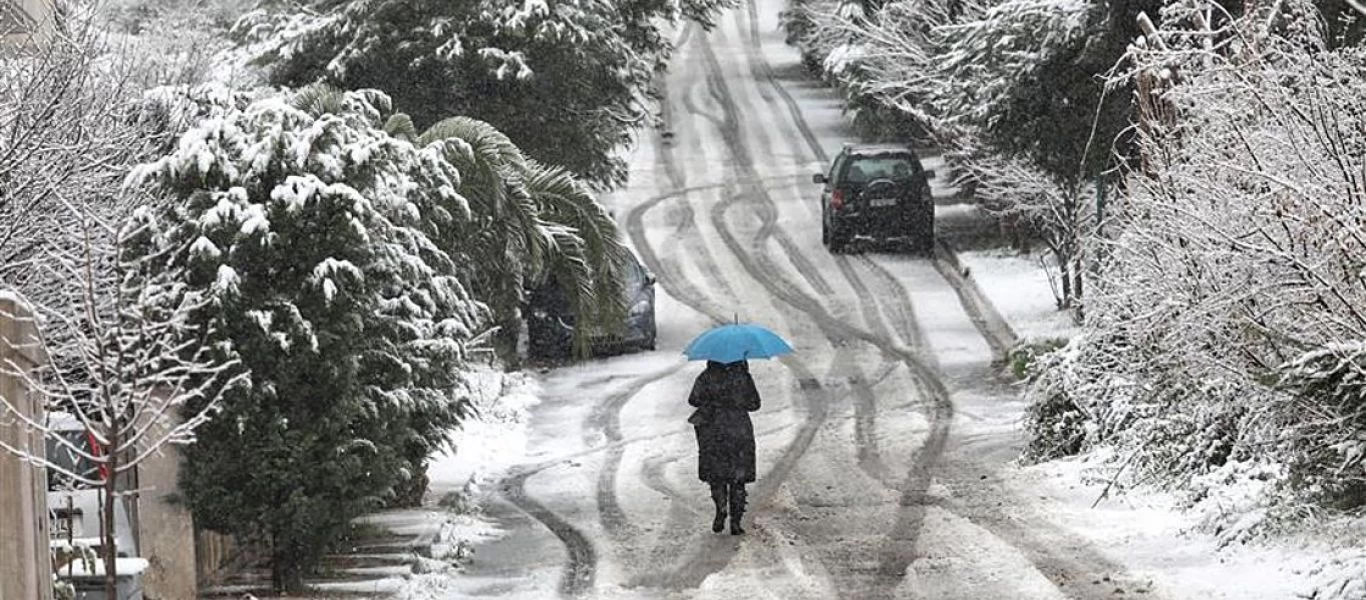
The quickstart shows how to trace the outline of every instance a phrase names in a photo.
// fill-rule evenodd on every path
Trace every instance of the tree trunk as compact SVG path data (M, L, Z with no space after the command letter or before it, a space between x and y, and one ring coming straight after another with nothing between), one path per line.
M1062 292L1061 308L1065 309L1070 307L1072 303L1072 296L1071 257L1067 256L1063 253L1057 253L1058 266L1060 271L1060 281Z
M278 538L273 536L271 548L271 582L272 590L276 592L280 592L284 591L284 581L283 564L284 560L278 545Z
M1076 309L1076 313L1075 318L1079 325L1084 316L1082 313L1084 306L1081 300L1083 297L1083 288L1084 274L1085 270L1081 263L1083 262L1080 258L1073 269L1074 285L1073 285Z
M522 328L521 311L511 311L513 313L499 320L499 329L494 336L494 343L495 353L502 362L511 370L518 370L521 366L521 359L518 349Z
M118 464L117 459L121 442L118 438L118 426L110 427L105 453L107 470L104 477L103 519L104 525L102 535L103 556L105 575L105 592L107 600L117 600L117 552L115 544L116 536L115 504L118 500L116 495L117 487L117 474Z
M289 543L283 548L277 543L272 545L272 556L271 560L272 572L272 586L275 592L281 593L296 592L303 590L303 579L298 556L295 549Z

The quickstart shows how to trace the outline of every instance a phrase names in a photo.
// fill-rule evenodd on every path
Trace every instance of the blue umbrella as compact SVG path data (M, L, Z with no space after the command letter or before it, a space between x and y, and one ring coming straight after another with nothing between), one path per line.
M743 360L775 357L793 352L792 347L778 335L763 326L751 324L727 324L706 331L693 340L684 351L689 360L709 360L724 363L729 363Z

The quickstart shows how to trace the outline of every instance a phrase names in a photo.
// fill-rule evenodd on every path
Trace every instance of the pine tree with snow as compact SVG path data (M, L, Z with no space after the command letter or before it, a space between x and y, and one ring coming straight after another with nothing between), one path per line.
M239 110L229 106L184 134L171 154L136 169L128 182L172 195L176 202L166 216L173 226L166 243L186 246L168 264L187 269L190 286L211 295L213 303L200 317L215 332L213 344L225 359L237 359L249 373L250 386L226 395L220 415L201 430L198 443L190 448L185 492L200 524L266 543L271 552L274 586L292 590L354 517L382 503L394 487L421 467L413 458L425 458L468 413L461 377L467 342L477 334L487 312L459 280L460 264L437 240L452 240L470 221L469 203L460 195L461 175L445 158L455 144L443 140L420 146L389 135L383 127L390 114L389 98L373 90L332 95L306 90L290 97L261 99Z
M275 15L261 10L243 17L233 31L240 43L260 48L257 63L269 66L272 83L298 86L322 80L346 89L381 88L423 129L450 115L464 115L492 124L538 162L565 167L579 178L602 187L624 183L626 166L614 153L630 141L634 130L649 119L647 100L653 77L664 68L672 46L660 25L686 18L707 25L727 0L685 0L681 2L582 0L427 2L409 0L331 0L314 3L313 12Z

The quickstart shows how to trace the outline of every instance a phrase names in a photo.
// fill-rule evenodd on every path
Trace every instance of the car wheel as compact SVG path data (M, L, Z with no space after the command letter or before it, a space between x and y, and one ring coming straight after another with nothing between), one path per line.
M850 241L847 236L838 231L832 232L829 247L829 251L833 254L844 254L848 252Z
M829 248L831 244L831 240L828 223L823 219L821 228L822 232L822 243L825 247Z

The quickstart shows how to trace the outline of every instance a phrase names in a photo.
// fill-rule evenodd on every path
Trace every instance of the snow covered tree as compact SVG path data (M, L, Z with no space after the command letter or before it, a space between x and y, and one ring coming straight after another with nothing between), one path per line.
M998 219L1027 229L1045 245L1052 260L1050 275L1059 309L1075 308L1082 295L1084 270L1083 251L1087 240L1095 232L1094 188L1055 178L1027 161L1019 158L1005 158L989 153L959 162L965 178L972 179L979 206Z
M36 277L65 282L46 293L47 303L29 303L38 340L5 340L12 345L35 344L50 361L34 373L13 364L0 364L0 372L24 382L23 389L40 397L48 410L72 413L98 444L97 449L75 444L48 421L29 418L17 409L16 399L0 396L0 416L37 432L50 444L98 470L77 472L39 450L0 443L0 448L55 473L58 479L101 490L101 557L107 597L114 597L118 574L114 509L126 492L119 486L141 463L168 444L186 444L195 441L195 431L216 413L220 396L241 378L234 362L221 360L205 342L210 332L197 327L193 317L210 302L206 295L186 286L175 269L164 270L165 250L146 250L158 246L158 224L148 209L139 210L129 224L121 227L100 219L101 212L68 202L62 226L37 242L31 255L11 266L31 270Z
M1276 3L1235 16L1210 3L1183 0L1166 6L1148 35L1135 41L1123 77L1148 78L1153 97L1144 101L1165 109L1146 113L1138 128L1145 169L1129 173L1105 243L1106 261L1091 282L1085 333L1041 372L1032 390L1042 415L1071 415L1064 419L1038 418L1030 422L1038 440L1081 439L1074 449L1096 444L1113 445L1126 460L1128 481L1143 480L1205 493L1200 482L1212 478L1249 482L1265 489L1259 508L1325 507L1354 510L1366 504L1366 474L1362 461L1366 431L1359 378L1362 340L1366 340L1366 232L1366 188L1361 175L1366 165L1366 109L1359 90L1366 81L1366 52L1359 48L1330 49L1319 12L1307 1Z
M1109 142L1125 124L1123 114L1096 121L1097 106L1112 111L1128 102L1104 102L1099 75L1109 70L1122 54L1123 45L1111 54L1090 52L1089 42L1099 36L1104 7L1084 1L1030 0L893 0L866 14L859 2L807 9L816 24L808 39L829 49L824 66L857 94L864 94L915 119L938 143L950 146L967 132L999 154L1024 157L1055 178L1071 181L1089 177L1109 160ZM1096 124L1104 126L1092 136Z
M1054 260L1060 308L1077 306L1083 286L1082 249L1093 228L1095 187L1091 180L1108 164L1115 132L1128 125L1123 119L1127 98L1121 93L1107 99L1095 74L1109 68L1117 57L1094 59L1090 41L1097 38L1102 7L1082 1L1023 0L985 1L898 0L866 14L859 5L846 2L826 12L811 9L818 26L817 43L839 40L824 63L864 105L871 101L908 117L942 150L959 186L974 193L983 207L1014 230L1024 229L1045 242Z
M329 103L326 95L306 90L287 98L266 98L241 108L227 106L183 135L173 153L136 169L127 183L172 196L167 243L179 249L165 264L186 270L188 285L212 299L199 318L213 331L213 347L248 370L250 383L224 397L220 416L201 430L199 442L189 449L185 492L200 524L266 543L271 553L274 586L292 590L354 516L381 503L402 480L415 476L420 464L468 412L461 376L467 345L484 321L486 309L472 298L459 277L465 257L442 246L468 232L471 207L460 193L461 175L445 156L465 149L447 139L420 146L387 134L383 125L393 118L387 96L375 91L348 92Z
M270 66L272 83L298 86L321 80L349 89L384 89L421 129L453 114L489 122L538 162L565 167L580 178L600 186L618 185L626 179L625 166L615 152L629 142L634 130L648 118L647 95L653 78L665 65L671 49L660 25L685 18L707 24L728 0L626 0L544 0L510 3L494 0L427 2L408 0L324 0L297 14L258 12L245 16L234 29L240 44L261 44L260 62Z
M149 157L153 149L138 118L136 102L150 75L144 64L130 54L114 52L107 40L94 31L88 19L74 17L68 23L69 31L40 47L22 49L0 61L0 286L20 291L32 301L45 305L66 281L43 279L51 273L19 266L54 239L68 240L74 253L84 241L79 238L65 239L59 232L76 230L79 219L92 218L115 224L129 217L143 199L116 193L128 167ZM85 214L70 211L67 201L81 205ZM101 230L91 234L105 237Z
M61 232L77 230L79 219L91 218L108 223L125 223L136 209L149 203L150 197L119 193L123 178L131 167L159 155L167 138L161 116L145 111L144 92L161 85L196 81L203 69L198 38L189 35L169 41L156 36L134 39L107 33L108 22L102 4L63 3L61 26L45 43L8 47L0 66L0 287L15 289L37 304L51 305L67 281L43 279L52 273L19 266L45 245L63 239L75 253L85 240L67 237ZM91 235L112 235L114 230L93 229ZM80 205L82 213L73 212L68 204Z

